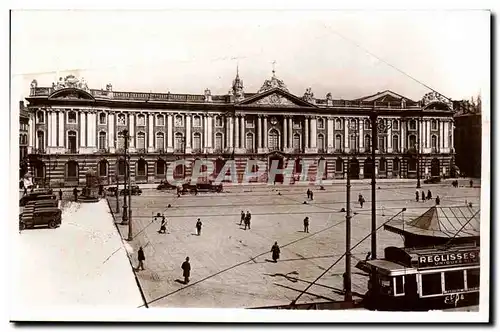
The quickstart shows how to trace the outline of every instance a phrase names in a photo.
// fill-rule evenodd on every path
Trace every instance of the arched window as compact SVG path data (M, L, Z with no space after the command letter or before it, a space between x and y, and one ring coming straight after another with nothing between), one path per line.
M254 147L254 137L252 133L247 133L246 136L246 149L251 150L253 151Z
M68 123L73 124L74 124L78 121L77 120L76 112L72 111L70 111L66 114L68 114Z
M356 135L352 134L350 135L349 136L349 145L350 151L357 151L357 145L358 147L357 140L358 140Z
M392 125L392 130L399 130L399 121L397 120L393 120Z
M194 133L193 136L193 149L196 151L200 151L201 149L201 134L199 133Z
M431 147L434 151L437 150L437 137L436 135L432 135L431 138Z
M66 174L66 178L69 180L76 180L78 177L78 163L75 161L71 160L69 161L68 161L66 170L67 170Z
M336 119L335 122L335 130L342 130L342 121L340 119Z
M342 135L338 134L335 137L335 149L339 151L342 150Z
M386 160L383 156L381 159L380 157L379 164L379 171L382 172L386 172Z
M365 151L371 151L371 136L367 134L368 135L365 135L364 139L364 143Z
M37 137L36 148L39 149L44 149L45 146L44 133L43 131L37 131Z
M99 135L98 148L102 150L106 148L106 132L101 131L100 133L99 131Z
M156 135L156 148L162 150L164 149L164 133L162 132L158 132Z
M146 145L145 140L145 133L143 132L138 132L137 135L137 148L141 150L144 150Z
M338 173L342 173L343 171L343 160L341 158L337 158L336 162L335 163L335 171Z
M165 161L162 159L158 159L156 162L156 175L159 176L164 176L165 174Z
M69 131L68 134L68 149L70 153L77 153L77 135L75 131Z
M386 151L385 142L385 137L383 136L379 136L378 139L378 147L377 147L380 152L384 152Z
M184 147L184 139L182 133L176 133L175 136L174 149L179 152L180 151L182 151Z
M136 172L136 176L142 177L146 177L147 175L147 162L143 159L142 158L138 160L137 165Z
M222 133L218 132L215 136L215 149L219 151L221 151L223 148L223 137Z
M98 173L100 177L106 177L108 174L108 165L107 161L103 159L104 160L99 161L98 166Z
M323 134L319 134L317 138L317 149L318 147L319 151L323 151L324 149L325 144L324 140L324 136Z
M279 148L279 134L276 129L272 129L269 131L268 140L268 147L270 151L278 150Z
M106 125L106 121L107 117L106 118L106 113L101 113L103 112L99 113L99 124L102 125Z
M42 123L46 122L44 120L45 116L44 118L44 112L42 111L38 111L37 114L37 123Z
M300 136L298 133L295 133L293 136L293 149L296 151L300 151L301 147L301 143Z
M412 120L414 119L410 120L409 125L410 130L416 130L416 120Z
M123 150L124 148L124 137L122 132L119 132L117 135L117 147L119 150Z
M416 149L416 136L414 135L410 135L409 137L408 144L408 148L411 149Z
M159 126L165 126L165 123L164 116L160 114L161 115L157 115L156 119L157 121L156 125Z
M328 174L327 169L328 168L327 161L326 162L325 158L321 157L318 161L318 169L322 169L322 174L320 174L322 180L323 178L323 180L327 179Z
M398 152L400 147L399 142L399 136L397 135L393 135L392 140L392 144L393 150L394 152Z
M139 114L137 117L137 126L145 126L145 116L143 114Z

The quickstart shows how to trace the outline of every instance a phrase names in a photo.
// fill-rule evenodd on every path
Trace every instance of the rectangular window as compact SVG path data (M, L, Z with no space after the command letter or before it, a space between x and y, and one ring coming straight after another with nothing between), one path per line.
M301 128L301 124L300 120L294 119L293 120L293 125L292 123L293 129L299 129Z
M193 127L201 127L201 118L199 116L195 116L193 119Z
M455 291L460 291L465 289L464 271L460 270L456 271L444 272L444 282L445 280L444 289L447 294L448 293Z
M245 123L246 128L254 128L254 123L253 119L247 119L246 118Z
M402 295L405 293L404 290L404 276L396 276L398 277L394 277L393 282L394 280L394 287L395 295Z
M441 273L432 273L428 274L423 274L421 275L421 279L422 295L425 296L431 295L442 294L441 283Z
M139 115L137 118L137 126L145 126L145 116L143 115Z
M479 289L480 285L480 270L479 268L477 269L471 269L466 271L467 273L467 287L469 290L472 289Z
M163 126L165 125L165 121L163 116L161 115L160 114L157 118L157 126Z

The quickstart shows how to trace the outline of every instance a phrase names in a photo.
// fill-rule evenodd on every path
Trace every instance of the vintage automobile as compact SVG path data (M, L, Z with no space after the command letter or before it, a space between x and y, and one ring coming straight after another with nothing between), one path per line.
M439 176L433 176L429 178L424 180L424 183L427 184L433 184L441 182L441 177Z
M107 195L114 196L115 196L117 191L117 187L115 186L110 187L106 188Z
M23 207L24 206L29 202L33 201L42 200L47 200L49 199L56 200L56 196L54 195L41 192L36 192L38 193L30 193L20 198L19 202L19 206Z
M162 182L157 186L157 190L168 190L175 189L178 187L175 185L173 185L165 181L166 182Z
M59 204L58 200L50 199L44 199L42 200L30 201L26 204L25 209L27 209L33 207L36 209L38 209L44 207L57 207L60 205Z
M182 192L184 193L191 192L189 193L206 192L218 192L218 193L222 192L223 188L222 184L217 185L212 182L206 182L208 183L203 183L191 184L187 183L182 185Z
M132 185L131 188L132 186L131 194L134 195L141 195L142 193L142 191L138 185ZM129 189L128 187L125 189L120 190L120 195L128 195L129 193Z
M39 207L41 208L30 207L24 211L20 216L19 225L19 229L22 230L28 228L34 228L40 226L47 226L52 229L57 227L61 225L61 210L55 207Z

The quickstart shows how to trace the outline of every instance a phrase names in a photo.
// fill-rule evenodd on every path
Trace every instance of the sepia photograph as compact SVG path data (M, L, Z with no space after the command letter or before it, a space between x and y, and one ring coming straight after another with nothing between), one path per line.
M9 251L11 256L9 305L11 322L41 321L190 322L320 322L489 321L490 304L490 138L491 134L490 49L491 13L487 10L436 11L246 10L27 10L10 10L10 180Z

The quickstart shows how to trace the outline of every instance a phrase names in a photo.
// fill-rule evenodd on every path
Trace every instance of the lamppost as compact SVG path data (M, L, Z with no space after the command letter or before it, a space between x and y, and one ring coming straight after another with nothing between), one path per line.
M371 183L372 205L371 235L371 253L372 259L376 259L377 257L376 230L377 232L376 215L376 176L375 171L376 159L375 161L378 140L378 132L386 134L388 129L390 129L392 125L390 124L386 124L382 121L378 121L375 106L370 116L372 133L372 145L371 149L372 163L372 179Z
M346 195L346 253L345 268L346 270L344 280L344 288L345 290L344 299L347 303L352 301L351 281L351 224L351 215L350 198L351 186L350 181L351 173L350 169L351 165L351 158L348 154L347 167L347 172ZM359 134L357 129L358 127L356 123L349 123L349 142L354 141L354 147L351 147L350 154L356 153L357 149L358 142L357 138Z
M415 149L416 147L417 165L417 182L416 189L421 188L420 175L420 148L421 144L420 139L421 132L420 134L420 129L422 121L421 116L420 118L420 122L419 124L417 120L417 135L416 144Z
M122 224L127 224L128 222L128 216L127 195L127 174L129 177L129 167L127 157L128 141L129 137L128 134L128 130L124 129L122 133L124 140L124 164L125 162L124 171L124 194L123 207L122 220ZM129 190L130 192L130 187Z

